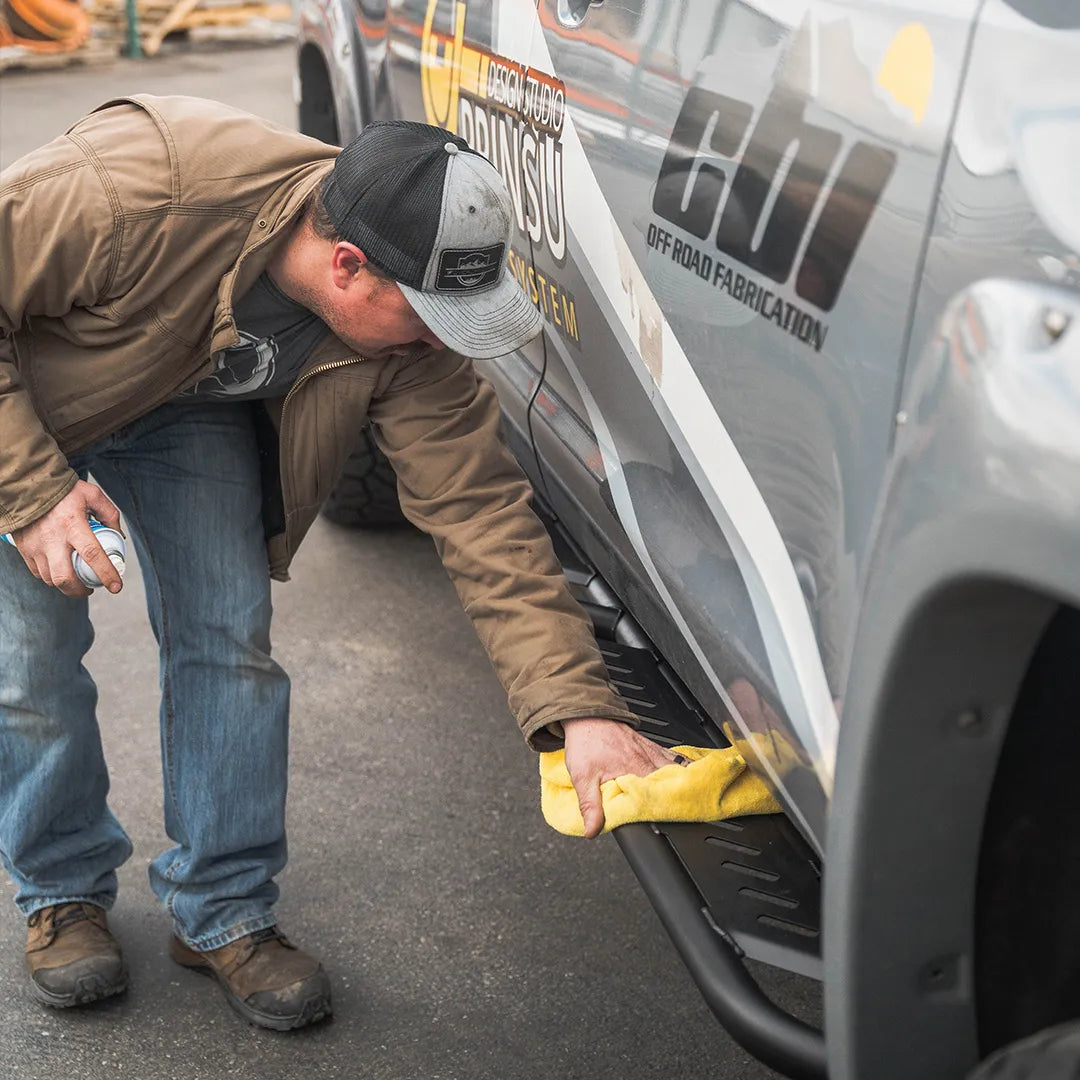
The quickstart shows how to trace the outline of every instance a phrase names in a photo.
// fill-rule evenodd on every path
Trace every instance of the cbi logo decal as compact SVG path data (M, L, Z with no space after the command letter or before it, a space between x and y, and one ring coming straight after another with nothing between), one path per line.
M749 130L754 109L745 102L698 87L689 92L678 117L657 180L652 209L660 218L701 240L714 239L716 250L778 285L793 285L796 296L827 313L833 308L861 238L895 166L895 155L889 150L859 140L849 147L826 195L797 267L796 259L813 213L843 148L840 133L807 122L804 117L805 96L787 87L776 85L761 112L738 166L717 165L716 157L733 159ZM763 283L731 269L725 262L651 223L647 242L820 352L828 329L816 316L780 296Z

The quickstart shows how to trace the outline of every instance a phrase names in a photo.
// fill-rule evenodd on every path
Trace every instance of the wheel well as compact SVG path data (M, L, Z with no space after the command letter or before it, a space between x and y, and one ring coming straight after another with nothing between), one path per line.
M300 95L298 124L301 132L334 145L340 145L340 132L329 71L322 53L316 45L308 43L301 48L298 59Z
M1080 784L1077 777L1080 751L1080 610L1062 606L1050 621L1029 664L1010 722L996 771L981 844L976 911L976 981L980 1047L983 1054L1056 1023L1080 1016L1080 857Z
M943 584L898 624L862 627L864 658L849 682L825 863L827 979L827 1030L838 1077L960 1076L978 1060L975 978L977 887L980 849L995 776L1010 757L1001 750L1037 648L1061 604L1045 594L999 578L970 577Z

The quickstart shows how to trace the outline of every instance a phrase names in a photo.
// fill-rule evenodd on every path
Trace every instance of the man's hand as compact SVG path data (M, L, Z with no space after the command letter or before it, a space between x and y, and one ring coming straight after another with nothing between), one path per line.
M603 828L604 820L600 786L604 781L626 774L646 775L676 761L676 755L645 738L629 725L619 721L596 718L563 721L565 736L565 763L576 792L584 824L584 834L588 839L597 836Z
M16 546L31 572L44 583L57 588L66 595L77 598L91 595L91 591L76 576L72 561L72 550L78 552L111 593L119 592L122 587L122 579L93 533L87 519L88 513L107 526L120 532L120 515L118 509L98 486L79 480L71 491L45 515L11 535Z

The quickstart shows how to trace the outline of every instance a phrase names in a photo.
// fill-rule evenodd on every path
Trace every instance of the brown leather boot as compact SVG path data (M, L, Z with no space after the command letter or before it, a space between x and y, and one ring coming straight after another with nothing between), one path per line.
M274 926L255 932L217 949L208 951L195 951L175 937L170 942L170 955L175 962L204 974L212 974L222 987L231 1006L244 1018L259 1026L282 1031L303 1027L332 1015L329 979L317 960L292 945Z
M90 1003L126 990L128 978L118 943L108 929L105 910L85 902L55 904L39 910L29 917L26 956L33 993L44 1004L55 1007L66 1007Z

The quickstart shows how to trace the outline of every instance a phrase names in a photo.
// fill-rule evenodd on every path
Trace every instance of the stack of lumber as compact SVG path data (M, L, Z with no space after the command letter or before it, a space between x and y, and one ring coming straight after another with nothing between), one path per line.
M76 0L0 0L0 73L8 68L51 68L70 64L111 62L130 47L127 0L87 0L88 10ZM295 34L291 4L285 0L136 0L138 35L143 55L156 56L167 36L183 33L188 41L220 41L262 43L291 39Z
M118 57L118 48L90 39L80 45L69 49L44 51L21 43L0 43L0 74L8 70L46 70L77 65L99 65L113 63Z
M167 35L186 32L188 40L233 40L263 42L289 39L294 35L291 4L280 0L251 0L137 0L139 36L143 54L152 57L158 53ZM111 39L121 48L127 40L128 28L127 4L122 0L95 0L91 13L92 24L103 39Z

